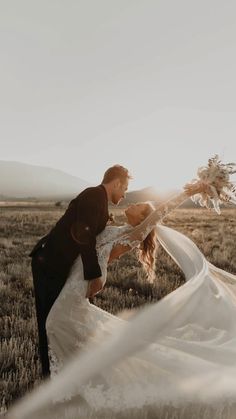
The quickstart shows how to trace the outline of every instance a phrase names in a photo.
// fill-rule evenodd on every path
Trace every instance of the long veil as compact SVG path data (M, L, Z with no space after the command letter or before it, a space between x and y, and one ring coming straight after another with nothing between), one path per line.
M86 348L72 359L57 376L45 382L10 408L8 414L11 419L27 419L33 417L37 419L66 418L136 418L140 417L185 418L206 418L211 417L229 419L236 417L236 276L217 268L208 262L194 243L184 235L168 227L157 225L158 240L183 271L186 279L184 284L157 303L147 305L140 309L127 321L114 316L97 332L97 345L87 344Z

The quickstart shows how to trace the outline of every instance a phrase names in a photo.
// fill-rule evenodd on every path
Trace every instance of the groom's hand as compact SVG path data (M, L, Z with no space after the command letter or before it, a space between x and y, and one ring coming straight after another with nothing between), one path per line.
M100 277L90 280L88 280L88 286L86 296L86 298L90 298L94 296L96 294L103 288L103 285L102 278Z

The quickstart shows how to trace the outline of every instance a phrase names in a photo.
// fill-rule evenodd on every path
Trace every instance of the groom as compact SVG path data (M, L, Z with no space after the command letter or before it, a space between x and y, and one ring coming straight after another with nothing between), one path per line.
M86 297L92 297L102 288L101 271L98 261L96 250L96 236L104 229L109 218L108 209L108 202L118 204L125 195L128 185L129 180L131 177L127 169L120 165L116 165L109 168L105 173L101 184L95 187L90 187L81 192L78 196L71 201L66 211L49 233L39 240L29 255L32 257L32 269L39 339L39 350L42 367L42 374L45 378L50 374L48 352L46 329L45 325L47 316L52 306L59 294L66 281L73 263L79 254L81 255L84 272L84 277L88 282L87 294Z

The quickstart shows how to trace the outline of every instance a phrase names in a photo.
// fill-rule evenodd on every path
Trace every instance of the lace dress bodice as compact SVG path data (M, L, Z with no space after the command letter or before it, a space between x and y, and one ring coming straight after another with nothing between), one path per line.
M122 243L122 238L132 227L126 224L122 226L108 226L97 236L96 245L98 260L101 269L103 285L105 284L107 276L107 266L111 250L112 250L113 246L119 243ZM72 267L68 278L65 286L62 291L62 294L73 288L77 293L79 292L81 296L85 297L87 289L88 281L84 280L83 269L82 262L80 254L76 259Z

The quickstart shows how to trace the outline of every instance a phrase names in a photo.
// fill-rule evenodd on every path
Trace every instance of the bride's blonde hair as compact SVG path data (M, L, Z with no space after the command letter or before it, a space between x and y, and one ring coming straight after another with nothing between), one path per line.
M155 255L157 247L157 235L156 228L154 228L148 235L138 248L138 258L147 274L147 277L148 281L152 283L155 276ZM143 220L151 213L152 213L155 209L154 205L149 202L144 202L145 206L145 209L141 212L142 220Z

